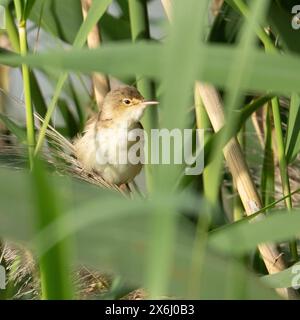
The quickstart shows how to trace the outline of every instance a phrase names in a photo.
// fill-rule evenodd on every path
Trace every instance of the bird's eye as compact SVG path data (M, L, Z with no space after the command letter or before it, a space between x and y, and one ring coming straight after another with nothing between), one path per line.
M131 100L129 99L123 99L123 103L127 105L130 105L131 104Z

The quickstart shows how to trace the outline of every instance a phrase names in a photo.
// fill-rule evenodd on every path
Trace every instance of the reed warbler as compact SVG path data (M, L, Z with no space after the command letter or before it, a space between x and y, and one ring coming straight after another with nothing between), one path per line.
M88 122L82 136L78 137L74 142L75 154L85 170L96 172L107 182L119 185L132 181L142 168L142 163L123 163L116 161L116 152L120 154L123 152L128 153L129 149L132 145L134 141L129 141L128 138L133 129L143 129L140 121L147 106L156 105L158 101L146 101L136 88L130 86L126 86L110 91L104 99L101 110L98 115ZM144 144L143 137L139 137Z

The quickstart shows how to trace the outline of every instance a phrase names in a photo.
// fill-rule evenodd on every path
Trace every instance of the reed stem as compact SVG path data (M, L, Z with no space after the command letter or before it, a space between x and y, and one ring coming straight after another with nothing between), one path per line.
M266 115L265 124L265 130L264 156L262 172L261 177L261 187L262 203L264 207L275 201L274 200L275 186L274 161L274 155L272 147L272 131L271 116L272 118L271 109L271 105L267 104L265 110Z
M274 123L276 140L277 151L280 171L283 194L285 196L289 195L291 191L290 189L290 185L288 173L288 169L286 160L284 142L281 123L280 109L279 105L278 98L272 98L272 107ZM289 241L290 250L292 258L295 262L299 260L296 239ZM292 208L292 200L290 196L285 199L285 205L290 212Z
M30 77L28 65L22 64L22 73L23 79L24 93L26 112L26 117L27 139L29 158L29 162L31 171L33 167L34 149L35 145L35 140L34 119L31 92ZM27 53L27 42L26 25L26 21L19 21L19 32L20 54L24 57Z

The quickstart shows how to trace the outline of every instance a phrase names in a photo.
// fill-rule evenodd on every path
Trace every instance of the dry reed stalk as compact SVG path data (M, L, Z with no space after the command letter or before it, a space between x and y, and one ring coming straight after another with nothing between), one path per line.
M109 80L108 76L104 75L100 73L93 73L92 78L93 85L93 89L98 108L100 110L103 100L106 94L110 91L110 87ZM101 44L101 39L99 30L97 25L95 25L92 29L88 36L87 40L88 46L91 49L99 47ZM87 13L90 8L92 4L92 0L81 0L83 16L85 20L86 19Z
M246 212L247 216L249 216L262 208L262 203L250 174L248 167L237 139L234 136L223 149L223 153L240 197ZM225 125L225 118L222 101L216 88L212 86L198 82L196 82L195 91L201 98L211 123L215 132L219 131ZM272 243L260 244L258 247L263 260L269 273L272 274L285 270L287 267L282 254L278 249L276 245ZM296 298L296 292L291 289L281 288L276 290L283 298ZM168 18L171 17L171 0L161 0L164 9ZM260 215L252 220L262 219L264 215Z

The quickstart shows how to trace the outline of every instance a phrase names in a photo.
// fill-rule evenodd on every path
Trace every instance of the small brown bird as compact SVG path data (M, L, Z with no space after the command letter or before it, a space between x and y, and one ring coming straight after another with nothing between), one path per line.
M127 86L109 92L104 99L102 108L97 117L92 119L87 125L82 136L76 139L74 143L75 151L75 155L82 165L83 169L96 172L107 182L119 185L132 181L142 168L142 163L118 162L119 158L116 160L116 153L121 154L126 154L134 142L128 139L133 129L143 129L140 120L147 106L159 103L155 101L146 101L136 88ZM144 144L142 135L140 142Z

